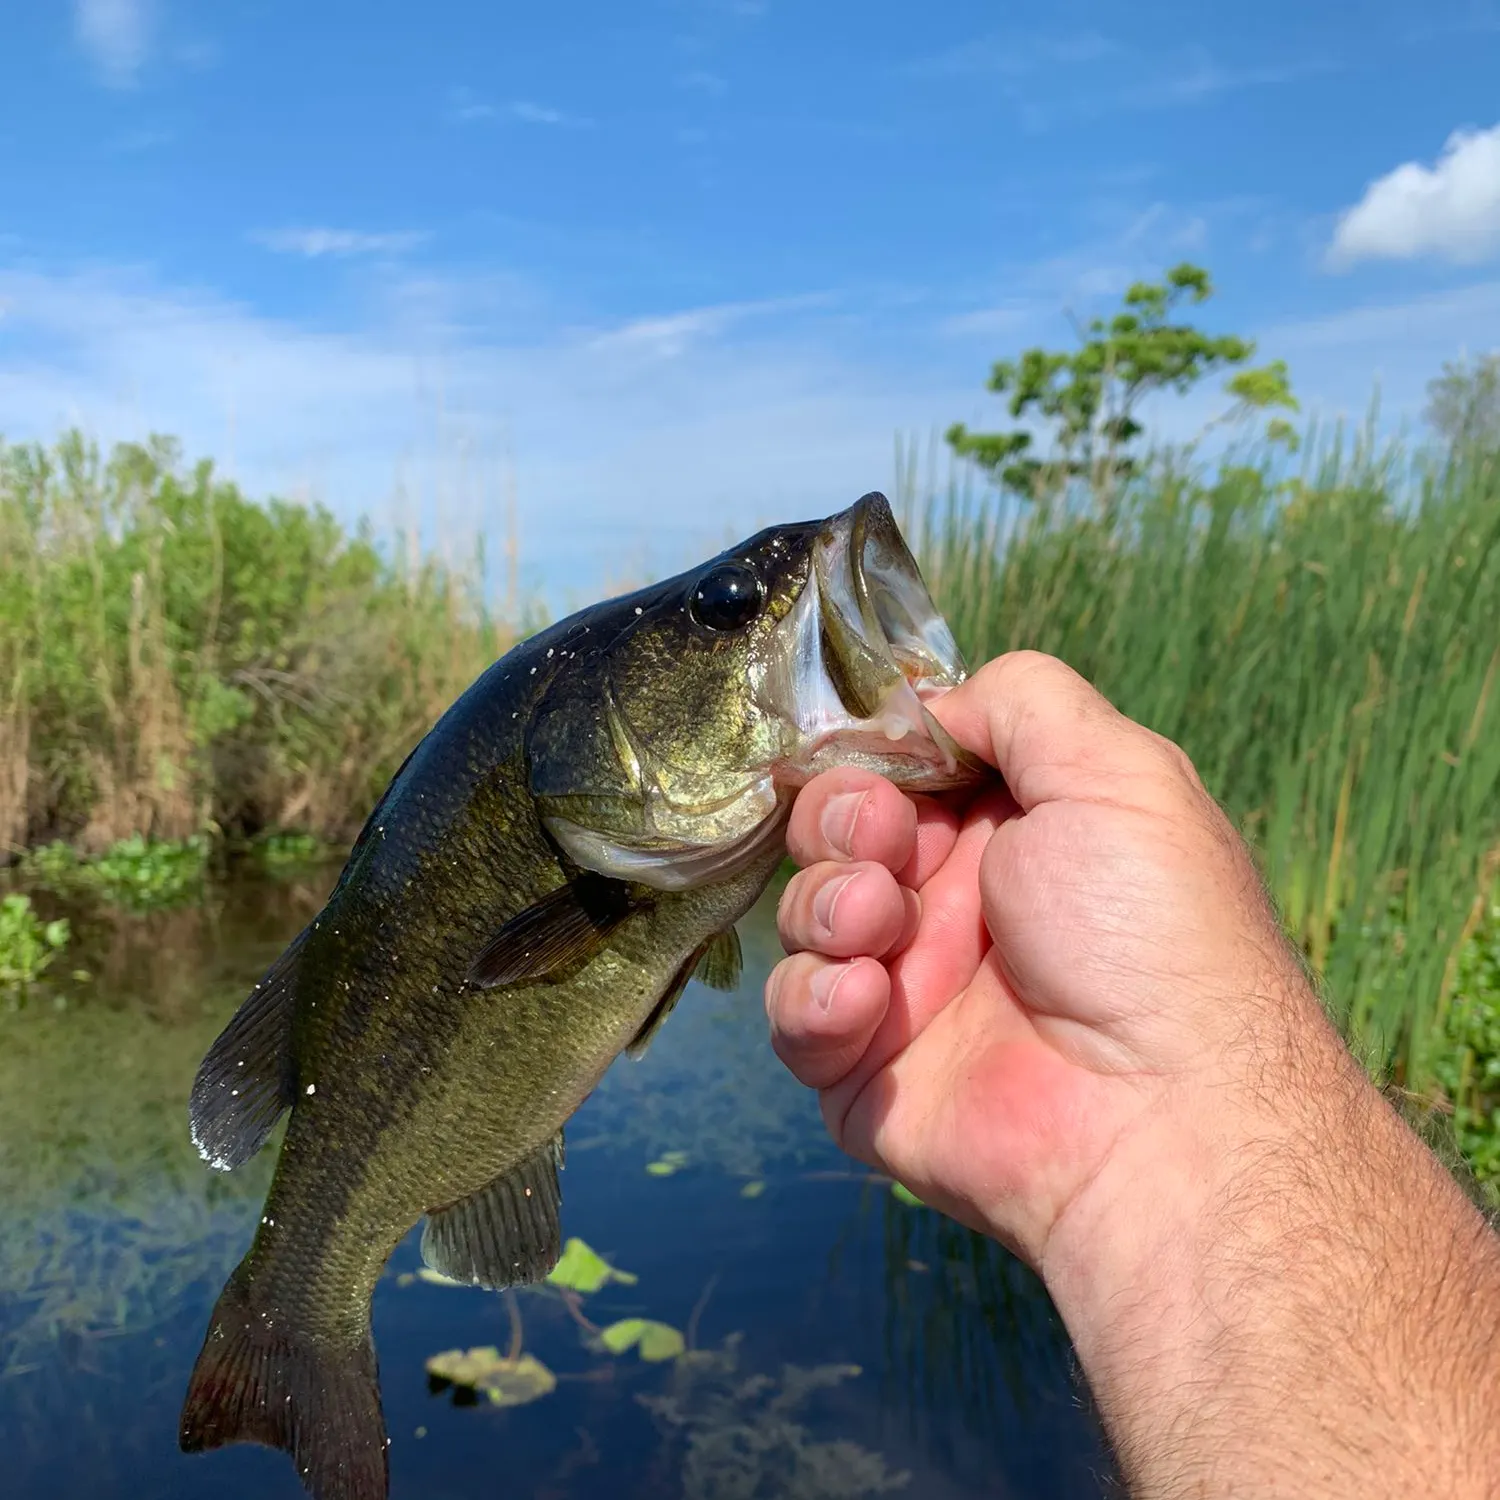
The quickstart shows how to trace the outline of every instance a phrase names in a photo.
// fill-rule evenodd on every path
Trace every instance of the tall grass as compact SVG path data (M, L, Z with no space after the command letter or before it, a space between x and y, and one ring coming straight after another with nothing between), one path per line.
M467 573L444 567L399 541L387 554L363 530L351 537L323 508L279 502L254 505L203 462L187 469L168 440L118 447L107 459L75 432L51 447L0 445L0 856L57 835L95 851L133 834L177 840L206 830L240 833L290 826L334 839L348 836L408 748L459 691L513 639L514 626L488 608L483 559Z
M1009 500L951 484L943 494L919 487L911 454L902 457L904 499L934 593L973 660L1025 646L1068 660L1130 715L1179 742L1259 851L1271 887L1347 1033L1371 1068L1416 1093L1428 1089L1464 942L1480 919L1500 868L1500 467L1485 457L1440 461L1361 437L1313 434L1298 475L1281 474L1268 454L1227 461L1210 472L1164 456L1104 505L1085 493Z

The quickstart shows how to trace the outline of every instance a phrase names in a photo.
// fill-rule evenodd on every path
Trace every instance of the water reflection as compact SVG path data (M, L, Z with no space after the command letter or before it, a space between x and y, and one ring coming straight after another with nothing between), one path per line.
M832 1150L812 1099L783 1072L765 1044L758 986L777 951L768 903L745 924L746 986L732 997L694 987L641 1062L617 1064L571 1125L563 1225L639 1279L610 1285L572 1305L553 1289L520 1294L524 1346L557 1377L556 1389L533 1404L508 1410L431 1394L424 1361L441 1350L509 1345L514 1336L504 1297L421 1281L415 1235L399 1248L374 1300L395 1494L459 1497L500 1493L521 1497L740 1496L1075 1496L1107 1493L1105 1455L1054 1312L1036 1280L996 1247L926 1210L908 1208ZM288 881L244 879L214 888L203 906L133 917L71 911L78 939L65 967L89 972L0 1011L0 1436L19 1495L294 1496L301 1492L283 1457L245 1447L190 1461L175 1449L177 1407L213 1296L246 1244L274 1161L270 1151L230 1176L205 1171L187 1139L184 1102L197 1061L243 993L326 896L335 870ZM599 1328L641 1317L687 1331L688 1354L660 1364L599 1349ZM646 1166L675 1151L682 1168L651 1176Z

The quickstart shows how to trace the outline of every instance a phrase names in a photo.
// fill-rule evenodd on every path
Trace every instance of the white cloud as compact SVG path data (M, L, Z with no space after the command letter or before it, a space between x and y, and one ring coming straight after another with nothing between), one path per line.
M1500 126L1484 130L1461 129L1452 133L1434 167L1408 161L1369 185L1361 201L1341 216L1326 259L1336 270L1365 259L1411 259L1430 255L1460 264L1476 264L1500 253Z
M368 255L398 255L421 245L430 237L422 232L395 232L373 233L317 227L290 227L254 233L252 240L275 253L297 255L310 258Z
M1037 306L1027 303L1008 303L990 307L983 307L945 317L938 324L938 331L946 337L1014 340L1021 337L1037 320Z
M676 81L679 88L712 96L722 96L727 90L728 85L726 79L721 75L706 69L692 69L679 75Z
M547 126L586 127L593 123L590 119L525 100L514 100L508 106L508 112L512 117L525 123Z
M739 301L577 327L537 284L506 273L467 278L362 267L353 284L378 295L342 318L324 307L316 322L271 316L212 291L173 285L125 268L0 268L0 406L8 439L47 438L75 423L105 442L161 430L223 464L253 494L317 495L343 516L422 525L429 540L462 541L486 523L498 538L509 453L519 493L523 575L555 601L586 597L627 564L650 573L683 565L770 520L825 514L868 489L892 486L892 434L940 432L952 420L992 426L1001 408L982 388L991 358L1030 343L1067 344L1063 305L1115 297L1156 235L1176 229L1160 215L1135 224L1131 245L1106 241L1048 262L1005 267L963 307L949 287L896 304L849 293ZM1261 358L1285 357L1307 409L1363 416L1379 371L1386 416L1419 413L1426 380L1481 330L1500 327L1500 279L1423 298L1258 329ZM1161 406L1159 431L1173 440L1188 436L1225 405L1216 387Z
M722 334L733 325L750 318L764 317L826 305L831 299L827 294L810 294L802 296L723 304L687 310L663 316L636 319L591 337L590 348L640 354L653 359L669 359L682 355L692 345Z
M74 0L74 30L77 41L88 55L106 82L115 87L127 87L134 82L149 53L154 19L152 0Z
M1115 58L1124 50L1119 43L1097 31L1085 28L1077 31L1047 32L991 32L917 62L913 67L917 73L939 75L977 75L1014 77Z
M561 330L536 293L513 283L420 285L408 299L405 278L393 278L389 297L344 328L273 318L210 292L163 286L145 274L114 269L41 272L0 268L0 405L9 439L49 438L73 422L105 442L161 430L181 437L189 454L213 456L253 493L316 494L347 519L363 512L387 526L401 488L400 515L436 536L467 537L497 511L507 450L513 454L519 499L523 566L558 601L567 590L591 591L649 538L651 569L679 567L770 521L827 513L867 490L892 485L892 433L937 429L972 406L977 378L964 369L945 377L894 360L877 363L791 311L813 298L703 308L601 328Z
M467 123L494 118L498 112L493 104L486 101L469 88L460 86L450 90L446 115L451 122Z
M525 124L565 128L588 128L594 124L592 119L525 99L514 99L499 107L469 88L460 86L449 90L446 118L452 123L469 124L506 117Z

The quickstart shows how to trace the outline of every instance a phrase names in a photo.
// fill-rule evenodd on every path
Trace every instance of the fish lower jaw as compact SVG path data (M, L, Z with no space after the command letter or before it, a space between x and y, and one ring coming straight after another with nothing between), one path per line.
M959 764L926 735L908 723L892 727L888 734L877 724L865 722L856 727L840 728L813 740L796 755L779 761L773 768L773 779L778 788L794 792L825 771L846 767L872 770L900 786L916 790L936 790L968 784L971 778Z

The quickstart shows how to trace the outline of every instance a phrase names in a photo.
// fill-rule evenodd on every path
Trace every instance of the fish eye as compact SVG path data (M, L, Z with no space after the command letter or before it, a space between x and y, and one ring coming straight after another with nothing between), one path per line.
M759 615L763 604L763 591L759 578L749 567L736 563L724 563L712 569L699 580L691 596L690 607L694 619L705 628L717 632L730 632L744 629Z

